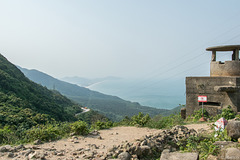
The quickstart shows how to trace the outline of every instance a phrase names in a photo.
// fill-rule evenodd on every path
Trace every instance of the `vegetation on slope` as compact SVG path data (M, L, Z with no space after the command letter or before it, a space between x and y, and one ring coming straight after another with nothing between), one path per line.
M51 91L44 87L33 82L26 78L22 72L12 64L8 62L6 58L0 55L0 126L1 132L0 130L1 144L5 141L3 137L6 135L11 135L10 132L16 137L20 136L25 131L37 125L44 125L51 122L60 121L73 121L78 119L74 115L77 113L82 111L81 106L73 102L60 94L60 93Z
M1 55L0 56L0 89L1 109L5 108L4 110L12 111L13 115L19 112L14 108L16 107L20 108L17 110L28 108L34 112L42 114L48 114L52 118L57 120L64 121L77 120L74 116L75 112L81 112L80 105L75 104L70 100L63 96L57 92L51 91L33 82L26 78L22 72Z
M82 110L80 105L65 97L55 90L49 90L41 85L37 84L25 77L21 71L0 54L0 144L11 144L31 142L32 141L38 139L45 141L58 139L67 136L71 133L76 134L88 134L88 123L93 123L94 121L106 119L107 118L95 111L90 111L89 113L81 114ZM76 113L80 113L76 117ZM83 121L77 121L78 119ZM83 122L84 119L87 122Z

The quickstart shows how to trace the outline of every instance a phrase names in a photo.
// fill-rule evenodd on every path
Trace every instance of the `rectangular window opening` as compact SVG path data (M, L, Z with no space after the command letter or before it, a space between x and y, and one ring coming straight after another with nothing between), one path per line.
M222 60L222 63L219 64L224 64L225 61L232 61L232 57L233 51L221 51L221 53L217 52L216 59L216 61L220 61L221 62Z
M221 106L221 103L219 102L203 102L203 105L214 106ZM199 106L202 105L202 102L199 102Z

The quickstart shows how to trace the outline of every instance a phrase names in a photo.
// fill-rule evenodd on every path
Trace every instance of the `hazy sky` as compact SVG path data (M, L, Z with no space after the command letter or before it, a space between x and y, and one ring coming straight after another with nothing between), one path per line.
M210 53L206 52L205 49L210 46L230 44L240 44L240 0L203 0L199 1L195 0L104 0L0 0L0 53L13 63L29 69L37 69L58 78L66 76L97 77L112 76L142 78L146 77L151 78L170 78L209 74ZM231 57L230 53L227 57Z

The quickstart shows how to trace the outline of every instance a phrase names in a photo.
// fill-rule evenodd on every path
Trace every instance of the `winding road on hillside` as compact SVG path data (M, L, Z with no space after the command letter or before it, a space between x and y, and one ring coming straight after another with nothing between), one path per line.
M83 108L83 107L80 109L84 110L80 113L75 114L75 116L85 113L90 111L90 109L88 108Z

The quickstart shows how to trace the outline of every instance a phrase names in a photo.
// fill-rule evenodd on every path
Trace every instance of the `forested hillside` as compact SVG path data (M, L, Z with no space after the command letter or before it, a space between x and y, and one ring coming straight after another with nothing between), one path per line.
M160 114L163 114L169 110L162 109L158 109L150 107L142 106L138 103L134 102L126 101L118 97L114 96L107 95L94 91L88 89L83 87L79 87L78 85L71 84L54 78L46 74L36 70L30 70L19 67L20 70L30 79L35 82L47 87L47 88L51 89L55 89L60 92L60 93L77 102L82 105L86 106L92 109L96 110L105 115L112 120L117 121L115 120L120 120L126 116L132 116L141 112L145 114L150 114L148 115L152 116Z
M48 122L53 120L60 121L71 121L76 120L74 115L82 111L80 105L73 102L56 91L51 91L47 89L47 88L33 82L24 76L24 75L16 66L12 64L4 57L0 53L0 123L1 127L8 125L18 128L25 129L31 128L33 126L39 124L44 124Z

